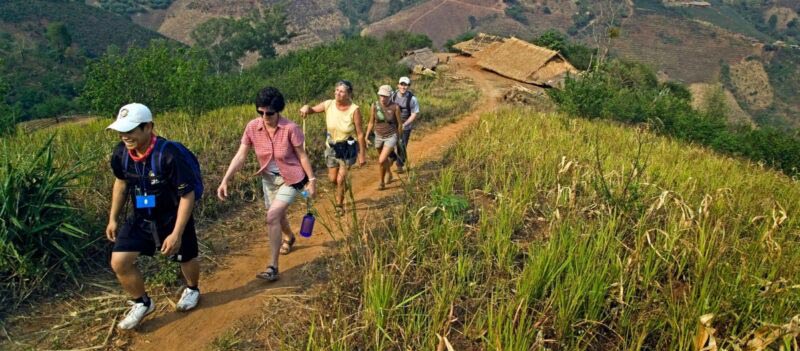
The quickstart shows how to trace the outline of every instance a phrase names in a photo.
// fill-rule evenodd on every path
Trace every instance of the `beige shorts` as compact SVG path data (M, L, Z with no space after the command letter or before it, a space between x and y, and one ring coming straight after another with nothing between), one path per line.
M386 137L382 137L378 135L375 136L375 143L374 141L375 148L380 150L384 148L384 147L393 148L397 145L397 134L393 134L392 136Z
M299 191L293 187L285 183L283 178L279 175L275 175L268 172L262 175L262 185L265 196L264 201L266 208L269 209L272 203L276 200L291 204L299 193Z

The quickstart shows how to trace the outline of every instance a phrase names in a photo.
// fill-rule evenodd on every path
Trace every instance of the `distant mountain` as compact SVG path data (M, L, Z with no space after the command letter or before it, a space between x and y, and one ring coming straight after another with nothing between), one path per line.
M146 45L150 40L164 37L157 33L132 23L129 19L76 1L55 1L26 0L0 2L0 84L7 86L5 101L12 106L19 120L56 116L83 110L76 98L82 88L85 68L91 60L100 56L111 46L123 51L132 45Z
M405 30L428 35L437 47L464 32L482 32L531 39L550 29L556 29L589 46L604 45L615 56L648 64L657 70L662 78L693 84L722 83L725 89L735 97L736 106L731 106L732 121L740 122L749 119L761 125L773 126L784 129L800 127L800 46L800 3L795 0L767 0L763 1L733 0L690 1L670 0L558 1L544 0L429 0L368 25L362 33L366 35L376 35L395 30ZM614 39L609 39L609 28L614 28Z
M42 42L46 40L44 33L48 23L57 22L63 23L69 32L75 44L85 51L91 57L96 57L104 53L108 45L114 45L122 49L134 44L143 45L156 38L164 38L160 34L135 24L127 18L75 1L14 0L0 2L0 30L11 34L20 39Z

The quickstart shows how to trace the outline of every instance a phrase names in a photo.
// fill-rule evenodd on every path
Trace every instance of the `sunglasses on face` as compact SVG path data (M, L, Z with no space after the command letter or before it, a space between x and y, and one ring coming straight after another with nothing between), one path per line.
M265 115L269 117L273 116L278 112L272 111L262 111L257 109L256 111L259 116L263 116Z

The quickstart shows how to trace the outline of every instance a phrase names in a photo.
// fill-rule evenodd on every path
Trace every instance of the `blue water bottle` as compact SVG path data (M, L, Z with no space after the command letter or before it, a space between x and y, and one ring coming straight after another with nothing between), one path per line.
M307 214L303 218L300 229L300 235L307 238L312 235L315 218L311 211L311 200L308 196L308 192L305 190L301 193L306 200L307 204Z

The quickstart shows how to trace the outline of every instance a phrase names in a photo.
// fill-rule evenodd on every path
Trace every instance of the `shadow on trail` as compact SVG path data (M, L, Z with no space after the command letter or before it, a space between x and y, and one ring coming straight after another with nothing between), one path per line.
M218 309L217 313L224 314L226 305L263 293L268 290L291 289L298 288L296 286L288 284L296 274L301 274L304 267L312 263L313 261L290 268L285 271L280 271L280 280L273 282L268 282L254 277L258 273L266 267L253 267L252 277L241 285L226 290L206 292L201 291L201 298L199 304L194 310L187 312L169 311L152 318L146 318L141 326L137 328L138 333L145 335L155 332L162 328L191 314L206 309ZM293 253L299 248L304 248L303 246L295 246ZM177 302L178 295L170 298ZM260 305L253 306L253 309L260 308ZM164 301L157 301L153 300L157 303L164 303ZM309 245L304 247L309 248L314 245ZM170 305L169 309L173 309Z

